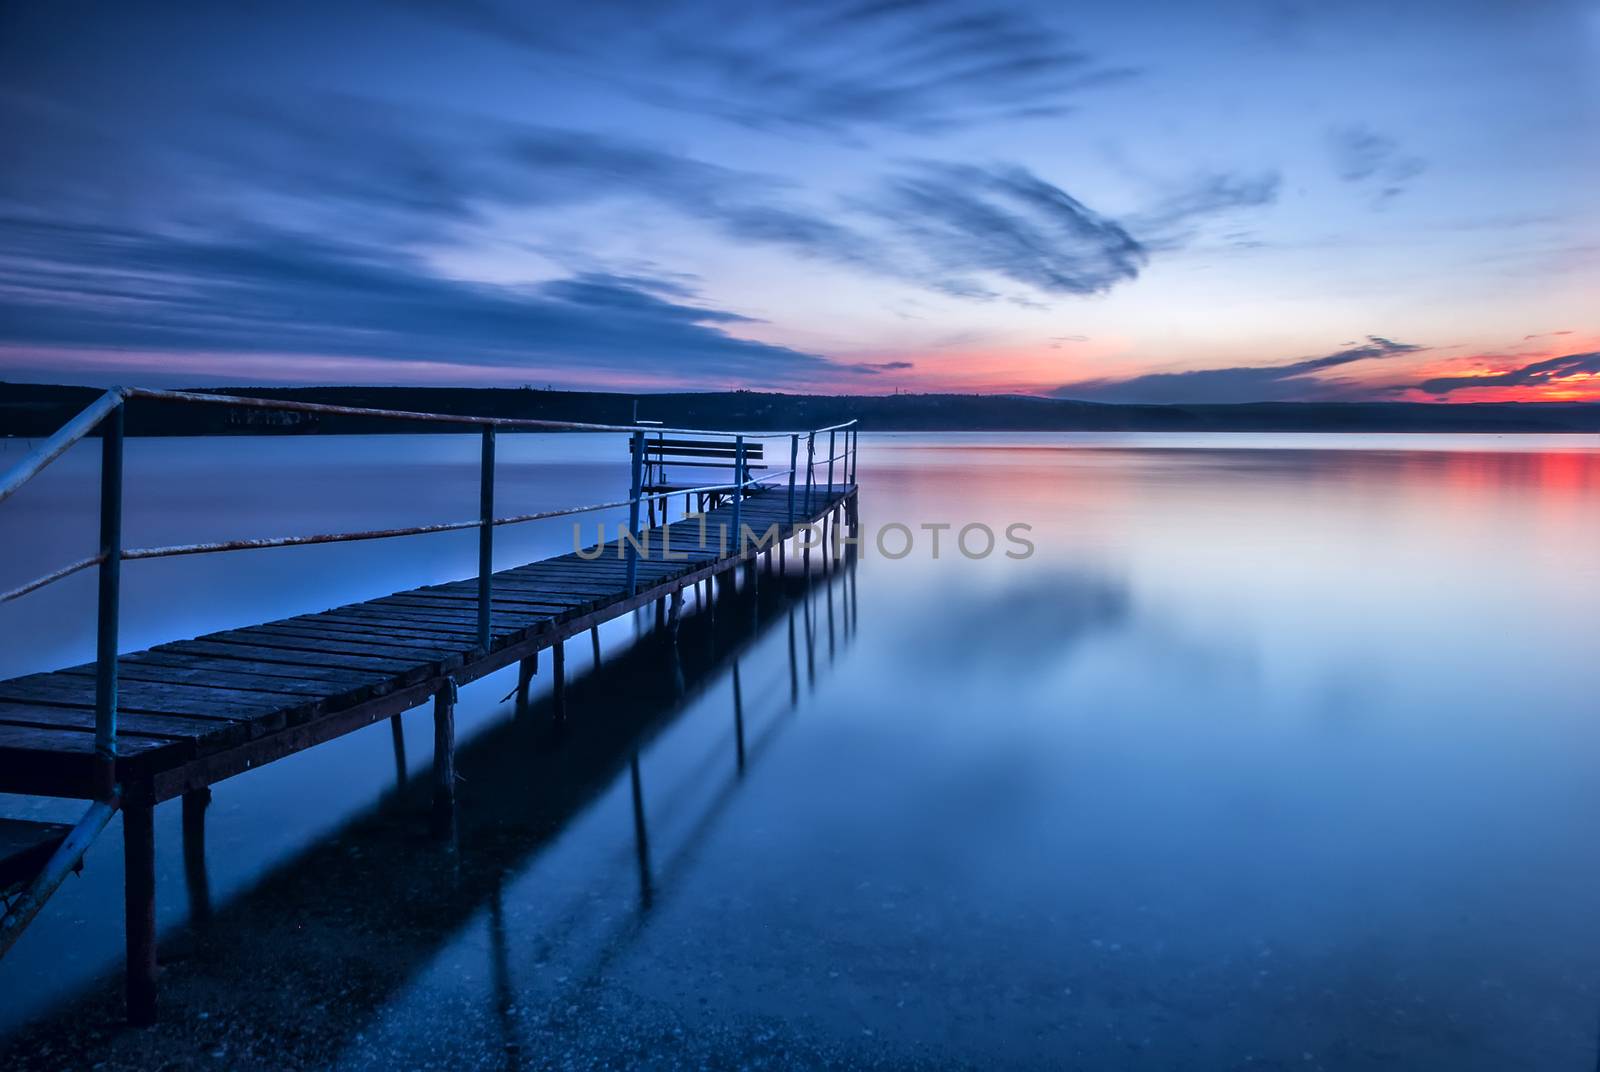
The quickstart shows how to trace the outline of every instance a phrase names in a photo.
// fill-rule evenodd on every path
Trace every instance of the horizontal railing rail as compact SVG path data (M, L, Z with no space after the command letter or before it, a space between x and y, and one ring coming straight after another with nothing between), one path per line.
M76 415L0 477L0 501L7 499L78 442L99 430L102 444L99 551L1 594L0 603L15 600L92 567L99 567L96 660L96 752L102 768L101 800L115 799L118 628L121 562L202 554L360 541L475 529L479 530L478 643L485 651L489 647L493 530L498 527L628 507L630 534L640 533L640 506L680 495L731 496L735 539L741 538L741 502L750 489L787 476L789 522L794 524L796 492L802 467L797 454L801 437L806 437L805 510L809 517L818 466L827 462L829 495L834 487L834 463L842 460L847 486L855 483L858 443L855 419L805 432L734 431L448 414L346 406L274 398L138 388L112 388ZM132 399L195 404L235 406L372 418L391 421L441 423L476 429L482 437L479 517L474 520L386 529L235 540L132 549L122 547L122 479L125 406ZM494 510L495 433L499 430L621 432L629 433L632 477L627 499L499 517ZM646 435L680 434L732 438L732 448L719 451L734 471L731 482L653 492L642 489L642 467L647 462ZM790 468L751 476L750 458L765 454L746 440L790 440ZM626 545L628 594L636 592L638 547L634 540L621 540ZM817 436L829 436L827 459L816 457ZM837 440L842 433L846 447L838 451Z
M641 430L641 426L526 418L516 418L436 413L350 406L261 397L135 388L121 389L126 397L200 404L218 404L335 415L368 417L401 421L473 425L509 429L635 433ZM726 436L743 434L746 438L776 439L797 433L789 431L743 431L649 425L647 429L651 435L659 433ZM814 430L816 434L846 428L857 423L853 420Z

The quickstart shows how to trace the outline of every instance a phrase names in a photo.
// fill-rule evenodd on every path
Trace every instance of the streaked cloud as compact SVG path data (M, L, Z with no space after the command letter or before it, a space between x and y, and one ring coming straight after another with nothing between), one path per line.
M652 102L761 129L791 129L848 137L873 128L926 135L984 123L1062 115L1086 91L1133 78L1137 72L1085 50L1052 16L1014 5L964 3L959 0L864 0L798 5L768 5L728 2L692 4L597 4L567 10L556 20L517 4L479 0L463 5L441 0L412 0L416 10L504 44L533 51L619 85Z
M994 167L925 163L892 181L874 209L928 262L930 280L948 293L972 296L989 294L984 276L1000 277L1047 294L1087 295L1103 293L1119 283L1135 279L1149 257L1143 246L1121 224L1088 208L1065 191L1020 167Z
M1068 384L1052 393L1059 397L1093 401L1139 403L1228 403L1349 397L1349 388L1319 380L1317 373L1358 362L1414 353L1424 349L1417 345L1400 343L1378 336L1368 336L1366 343L1321 356L1275 365L1216 368L1146 374L1120 379L1097 379Z
M579 365L596 372L640 370L641 354L669 369L682 383L809 382L837 368L820 356L734 337L724 329L749 321L738 314L688 303L682 283L588 273L518 288L442 278L420 262L392 254L267 230L197 237L12 219L0 220L0 342L27 347L376 356L502 370L512 379L531 369Z
M904 371L909 370L915 367L915 362L900 360L880 362L857 362L844 364L839 367L844 371L862 375L880 375L887 372Z
M1554 390L1582 387L1592 394L1600 395L1600 352L1587 352L1563 355L1532 362L1501 371L1475 374L1438 376L1420 381L1415 388L1425 393L1440 396L1448 396L1456 392L1529 388L1540 389L1547 394Z

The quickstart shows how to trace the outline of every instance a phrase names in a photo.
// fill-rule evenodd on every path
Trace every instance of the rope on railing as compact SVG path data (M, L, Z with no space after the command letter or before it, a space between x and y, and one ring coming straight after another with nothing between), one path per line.
M630 425L561 421L542 419L458 415L317 403L258 397L133 388L125 391L126 397L189 403L231 405L347 416L366 416L383 419L530 429L632 433L639 432L702 435L744 435L748 438L780 438L794 433L790 431L766 432ZM816 434L845 428L857 423L853 420L815 430Z
M201 554L349 542L478 529L482 521L473 520L389 529L237 540L131 549L124 550L119 557L124 561L154 559ZM491 524L495 527L525 523L630 506L632 499L494 518ZM69 564L0 595L0 603L9 602L100 563L104 556L96 555ZM641 500L669 499L676 496L734 490L736 484L721 484L679 489L640 496ZM762 481L787 475L783 472L767 474L745 482L745 486L757 485Z

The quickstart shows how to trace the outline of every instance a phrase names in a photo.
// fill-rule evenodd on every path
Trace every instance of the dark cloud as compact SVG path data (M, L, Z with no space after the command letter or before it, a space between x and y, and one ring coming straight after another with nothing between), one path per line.
M445 279L406 257L272 231L196 236L42 223L12 218L0 222L0 340L13 346L375 356L519 370L560 366L596 371L637 372L643 355L686 382L724 382L731 377L774 383L825 374L835 367L817 356L731 337L719 327L747 321L734 313L683 304L681 283L589 274L518 288Z
M1380 204L1405 191L1407 183L1426 169L1426 162L1419 157L1403 153L1394 139L1361 125L1331 130L1328 137L1336 171L1340 179L1348 183L1359 184L1375 191L1375 203Z
M1143 247L1120 224L1093 211L1061 189L1018 167L991 167L926 163L890 182L886 194L873 206L875 211L927 260L929 282L948 293L981 297L988 293L983 276L997 276L1051 294L1087 295L1105 292L1116 284L1136 278L1148 257Z
M1360 361L1420 351L1420 346L1395 342L1378 336L1369 336L1367 343L1319 357L1273 366L1206 369L1183 372L1149 374L1120 380L1102 379L1066 385L1051 393L1058 397L1095 401L1143 403L1227 403L1308 399L1333 393L1311 376L1315 372Z
M1432 394L1444 396L1456 391L1489 388L1550 385L1573 375L1600 375L1600 351L1564 355L1527 364L1515 369L1491 375L1437 377L1425 380L1417 385L1419 390Z
M994 287L1008 280L1047 294L1094 294L1136 277L1147 255L1122 225L1093 211L1061 189L1019 167L913 163L882 180L878 193L823 209L803 203L789 179L712 164L646 142L598 133L501 122L343 96L322 99L316 109L249 108L229 113L250 122L206 146L235 189L253 189L298 228L336 228L338 233L371 241L445 243L488 222L496 208L559 208L608 200L645 201L702 222L738 241L783 247L799 254L963 297L986 300L1001 296ZM1210 178L1160 207L1151 218L1170 230L1183 220L1263 198L1266 181ZM571 260L578 256L537 245L541 253ZM1034 300L1014 292L1005 298L1026 303Z
M618 84L651 101L760 128L799 128L839 134L872 127L927 133L1002 119L1059 115L1085 90L1133 77L1134 71L1108 64L1077 46L1054 21L1015 7L948 0L872 0L800 5L717 2L688 5L599 3L565 11L560 19L543 18L517 6L479 0L465 7L433 0L413 0L418 9L508 45L533 49Z
M838 366L844 371L866 375L878 375L885 372L909 370L915 366L913 362L899 360L884 362L859 362Z

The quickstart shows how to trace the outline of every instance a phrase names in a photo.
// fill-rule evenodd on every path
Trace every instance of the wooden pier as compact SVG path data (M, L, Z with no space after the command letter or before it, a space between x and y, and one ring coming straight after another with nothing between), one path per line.
M827 482L816 480L815 433L787 433L792 463L781 486L751 478L745 436L691 431L699 440L662 439L648 449L644 432L631 427L630 523L617 540L498 572L489 570L493 527L594 508L498 519L493 512L494 425L544 422L486 422L479 575L459 581L400 591L380 598L118 655L115 645L117 563L141 555L121 548L119 531L108 532L108 514L120 525L120 409L111 409L117 422L105 432L102 515L100 659L92 663L0 682L0 792L77 798L95 802L79 827L0 821L0 874L25 891L0 923L8 947L117 808L124 813L128 1012L136 1024L154 1020L156 994L153 807L183 796L186 826L201 824L212 784L428 703L434 710L433 809L436 825L448 829L454 814L454 708L458 688L512 664L520 665L519 690L525 691L542 649L551 649L552 703L564 715L564 640L652 604L659 620L676 619L686 592L766 555L834 556L840 524L855 522L854 449L835 453L835 430L828 428ZM697 487L673 486L665 471L674 464L729 465L732 483ZM184 554L438 530L434 527L168 550ZM703 508L675 521L641 524L641 509L665 519L669 500L678 496ZM798 455L806 437L806 467L802 478ZM835 460L848 482L835 481Z

